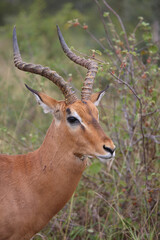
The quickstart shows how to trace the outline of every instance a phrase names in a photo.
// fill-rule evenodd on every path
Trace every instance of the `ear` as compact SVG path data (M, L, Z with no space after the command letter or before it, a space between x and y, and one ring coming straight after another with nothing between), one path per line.
M41 93L31 88L25 84L26 88L31 91L34 95L38 103L43 109L44 113L51 113L55 115L57 114L57 116L60 109L60 107L63 101L57 101L54 99L50 97L43 93Z
M108 85L104 90L100 91L101 92L94 93L91 95L90 100L91 101L93 102L95 106L98 106L102 98L105 94L106 90L110 87Z

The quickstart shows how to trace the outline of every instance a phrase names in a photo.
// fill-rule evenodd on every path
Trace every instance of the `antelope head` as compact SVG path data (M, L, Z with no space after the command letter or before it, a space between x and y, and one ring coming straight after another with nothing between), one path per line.
M88 69L81 93L81 100L78 99L75 93L69 85L65 80L54 71L40 65L36 65L31 63L27 63L23 62L20 53L17 41L16 30L14 27L13 36L14 63L17 68L21 70L33 73L38 74L45 77L57 85L62 92L65 98L65 101L58 101L50 97L45 94L32 89L26 85L26 86L35 96L37 101L43 109L45 113L52 113L55 119L54 124L58 130L59 134L63 135L62 148L66 141L69 147L67 147L73 151L74 155L83 160L85 156L92 156L97 158L104 162L111 158L115 156L115 147L111 139L105 134L100 125L99 122L98 110L97 107L102 97L105 93L106 89L100 92L96 93L92 93L93 85L94 80L98 69L98 63L92 60L79 57L70 50L65 42L61 32L57 25L57 30L60 42L63 50L69 59L78 64Z

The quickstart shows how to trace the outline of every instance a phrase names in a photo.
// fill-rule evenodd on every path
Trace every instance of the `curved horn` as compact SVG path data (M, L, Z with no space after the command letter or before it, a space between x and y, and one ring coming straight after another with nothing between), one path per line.
M65 97L65 100L67 105L72 103L76 101L77 99L77 98L74 92L65 80L54 71L47 67L43 67L43 66L30 63L26 63L22 60L18 45L16 31L16 27L14 27L13 32L13 44L14 62L15 66L19 69L25 71L41 75L42 76L43 76L51 81L59 87Z
M98 63L92 60L88 59L82 58L78 56L70 50L66 43L58 26L57 24L57 30L60 42L63 50L68 57L69 58L74 62L88 69L85 80L83 84L81 95L82 101L87 100L89 100L92 93L93 84L98 68Z

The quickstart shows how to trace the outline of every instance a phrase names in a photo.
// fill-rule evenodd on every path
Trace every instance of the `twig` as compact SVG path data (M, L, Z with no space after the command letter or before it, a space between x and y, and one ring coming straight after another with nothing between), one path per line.
M124 159L125 159L125 154L121 145L121 143L119 135L116 124L115 117L116 114L115 113L116 106L115 105L115 100L114 103L114 111L113 109L114 113L114 116L113 114L114 118L113 120L114 124L114 128L117 140L119 147L120 150L122 154Z
M118 77L111 72L109 71L110 74L115 78L117 78L115 79L119 81L118 82L122 83L128 87L132 92L134 95L138 100L139 101L141 101L141 99L140 99L135 91L129 84Z
M102 15L102 10L100 5L98 1L96 0L94 0L98 7L98 9L100 16L101 20L103 24L106 35L106 38L109 46L112 50L114 48L110 38L109 35L106 24Z
M73 195L71 199L69 211L67 222L67 224L64 237L63 236L63 240L66 240L67 239L67 235L70 223L71 219L71 215L73 206L74 194Z
M146 114L142 114L142 117L146 117L153 114L157 112L160 112L160 108L158 108L153 111Z
M128 51L130 51L130 46L128 40L127 34L123 23L120 17L114 9L112 9L112 7L104 0L103 1L104 5L116 16L119 22L124 33L124 37L126 42ZM133 80L134 76L133 61L132 56L129 52L129 57L131 68L131 76Z
M87 29L86 28L86 32L90 35L92 39L96 41L101 47L103 50L106 50L106 48L94 35Z
M75 49L73 49L73 51L85 57L98 61L98 62L106 64L106 62L92 56L89 56Z
M125 40L127 45L128 50L128 52L130 48L127 35L124 25L120 17L114 10L115 9L112 9L110 5L104 0L103 1L104 5L118 18L119 22L124 33Z
M133 34L135 34L138 28L142 22L144 20L141 19L137 24L134 30L133 29Z
M140 98L132 87L127 83L121 79L119 78L111 72L109 73L117 80L121 83L127 86L132 92L137 99L139 103L140 107L140 112L139 110L140 116L140 126L142 138L142 142L143 156L143 162L145 170L145 176L146 182L145 180L146 188L148 188L148 181L147 166L146 158L145 143L145 135L143 129L143 115L142 117L143 110L143 106ZM146 200L146 204L147 214L148 216L148 211L147 200L145 199Z
M89 34L91 38L99 44L103 50L106 50L105 46L91 33L88 29L84 30ZM80 24L79 26L82 28L84 27Z
M39 233L38 232L35 236L39 236L42 240L46 240L46 237ZM34 240L34 236L32 239L31 237L31 240Z
M119 78L111 72L109 73L115 78L121 83L122 83L128 87L132 92L139 102L140 108L140 125L142 137L143 145L143 161L146 166L146 162L145 147L145 138L143 128L143 113L142 115L143 111L143 108L142 103L140 98L132 87L126 82Z
M157 138L160 138L160 135L155 135L157 136L153 135L145 134L144 137L147 138L148 138L154 141L155 143L160 144L160 141L157 140ZM137 139L138 140L133 143L134 145L138 143L138 142L142 140L142 136L141 138Z

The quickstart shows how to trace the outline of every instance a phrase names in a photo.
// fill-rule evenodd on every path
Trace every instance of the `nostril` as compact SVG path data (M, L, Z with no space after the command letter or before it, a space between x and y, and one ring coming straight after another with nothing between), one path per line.
M114 153L115 149L116 148L112 149L111 148L104 146L106 145L103 145L103 149L108 152L112 154Z

